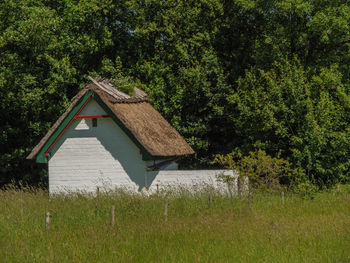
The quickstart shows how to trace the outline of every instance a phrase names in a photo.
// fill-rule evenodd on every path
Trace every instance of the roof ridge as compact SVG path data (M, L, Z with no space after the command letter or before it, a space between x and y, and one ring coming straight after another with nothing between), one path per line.
M134 94L133 96L129 96L129 95L121 91L114 86L114 81L113 81L109 79L104 79L100 77L94 78L90 76L88 76L88 77L97 88L106 93L114 99L110 101L112 104L121 103L132 103L149 102L149 100L148 96L145 92L140 89L136 87L132 88L134 89Z
M87 77L99 88L113 97L117 99L126 99L131 97L127 94L119 90L114 86L114 82L112 80L108 79L104 79L99 77L97 78L96 79L90 76Z
M136 90L136 96L122 98L118 96L109 89L110 84L106 84L107 88L95 79L89 76L89 79L93 82L77 93L71 104L66 110L58 119L26 158L31 159L37 158L37 162L47 162L48 158L42 152L47 143L60 137L59 132L63 132L73 119L79 108L85 105L90 97L95 98L100 103L110 110L111 115L115 116L115 120L117 124L124 127L130 134L129 138L139 147L145 150L143 157L145 161L150 158L159 159L185 155L194 153L193 149L189 146L183 137L162 117L160 113L149 104L147 94L140 91ZM63 128L58 131L59 127ZM40 159L37 155L40 154Z

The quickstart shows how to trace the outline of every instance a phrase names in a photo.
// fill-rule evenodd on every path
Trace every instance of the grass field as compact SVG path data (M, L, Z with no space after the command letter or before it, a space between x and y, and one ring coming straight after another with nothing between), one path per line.
M180 196L151 196L129 195L122 192L102 194L97 198L90 196L70 196L49 198L45 191L26 191L22 194L17 190L0 191L0 262L160 262L350 262L350 187L342 187L340 192L330 191L319 193L312 199L304 199L299 196L286 193L284 205L278 194L255 194L249 206L246 197L232 199L214 195L211 206L208 193L184 194ZM45 214L48 210L51 214L50 231L45 230ZM110 207L115 205L115 226L110 226ZM168 219L164 219L164 201L169 200Z

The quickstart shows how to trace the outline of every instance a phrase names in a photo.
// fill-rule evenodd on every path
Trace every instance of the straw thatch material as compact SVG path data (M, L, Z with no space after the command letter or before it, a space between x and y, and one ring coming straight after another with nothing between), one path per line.
M118 103L111 107L116 115L133 134L137 139L147 150L152 156L176 156L195 153L186 142L170 124L147 102L142 102L140 103L131 103L133 104Z
M34 159L46 142L63 121L69 113L84 95L89 90L93 90L110 109L115 115L133 135L142 146L154 157L169 157L182 156L190 154L195 154L193 150L182 137L148 102L147 94L136 88L134 88L135 95L131 97L113 87L113 83L107 80L89 78L93 82L82 90L72 99L72 103L66 111L57 121L27 157L27 159Z

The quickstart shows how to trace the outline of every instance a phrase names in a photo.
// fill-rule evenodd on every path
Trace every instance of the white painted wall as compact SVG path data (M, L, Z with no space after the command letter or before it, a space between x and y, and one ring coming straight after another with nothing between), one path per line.
M92 127L92 119L78 119L74 120L50 151L50 158L48 163L49 169L49 190L51 194L66 192L86 191L87 192L96 192L96 188L106 189L123 188L130 191L137 192L145 189L149 193L153 193L159 190L172 190L183 187L190 189L198 189L209 185L223 192L227 192L227 185L223 183L218 182L216 177L219 173L224 172L232 176L237 177L232 171L222 170L177 170L177 164L173 162L159 171L146 171L146 167L155 163L152 161L144 162L139 150L136 146L111 118L100 118L96 127ZM105 111L92 99L80 113L81 116L88 115L106 115ZM235 182L234 190L238 186ZM156 162L162 162L164 159Z
M48 163L49 169L49 189L50 193L55 193L65 191L85 191L92 192L96 191L96 187L106 187L111 188L118 187L136 191L142 188L145 184L145 171L146 165L142 158L139 150L136 146L129 138L115 123L111 118L99 118L97 127L92 127L92 119L78 119L74 120L51 150L51 157ZM102 108L93 100L85 106L79 115L101 115L106 114Z
M79 116L96 115L107 115L107 114L101 107L94 99L91 99L88 103L81 111L79 114Z
M178 170L178 164L175 162L169 162L171 163L167 163L163 165L161 165L159 166L159 170ZM147 166L149 167L157 164L162 163L167 160L155 160L153 161L147 161Z
M196 191L205 188L211 188L228 195L228 185L225 183L219 181L217 177L220 174L224 174L233 177L234 181L231 187L233 193L237 193L237 183L238 173L228 170L162 170L158 171L147 172L146 176L148 183L148 193L155 193L157 190L160 191L176 190L187 189Z

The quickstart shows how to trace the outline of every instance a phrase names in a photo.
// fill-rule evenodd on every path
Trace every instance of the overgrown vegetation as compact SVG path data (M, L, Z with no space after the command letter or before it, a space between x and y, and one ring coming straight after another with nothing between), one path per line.
M44 190L26 189L22 191L13 188L0 192L0 257L3 262L165 262L344 262L350 261L349 247L350 243L350 211L349 207L350 193L350 186L343 186L338 189L330 190L315 194L314 199L306 199L286 191L284 204L278 192L262 193L255 193L249 205L246 197L237 196L233 199L209 191L195 192L185 191L180 195L165 193L159 196L132 195L121 191L102 193L98 196L76 194L50 197ZM111 227L109 210L113 204L115 208L115 225ZM45 228L45 214L48 210L51 214L49 233ZM165 221L163 214L165 200L169 200L168 217Z
M307 180L321 187L349 181L350 161L350 111L350 6L346 0L313 1L309 0L237 0L233 1L213 0L166 1L150 0L111 1L107 0L76 1L66 0L3 0L0 4L0 186L14 179L34 184L47 179L42 167L24 161L25 157L67 106L70 100L87 82L87 74L104 76L116 80L118 87L129 92L131 87L142 83L153 104L186 139L198 154L194 158L185 160L182 165L188 168L208 167L215 154L226 154L234 151L246 155L257 149L264 150L268 155L288 160L293 168L304 172Z
M273 158L261 150L255 152L251 152L246 157L239 153L233 153L226 155L217 155L213 162L214 163L218 163L229 170L238 171L240 179L246 177L248 178L250 188L265 190L281 190L281 183L293 180L298 180L300 175L299 175L297 170L293 170L290 163L288 161L281 158Z
M265 151L260 150L252 152L245 156L240 153L233 152L226 155L217 155L212 163L217 163L229 170L238 171L238 181L233 177L222 174L218 175L219 180L231 185L238 184L238 194L246 194L249 192L284 191L286 190L297 194L306 198L313 198L316 193L322 189L315 182L310 180L302 169L298 168L292 168L292 164L287 160L280 157L272 157L267 155Z

